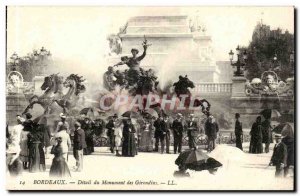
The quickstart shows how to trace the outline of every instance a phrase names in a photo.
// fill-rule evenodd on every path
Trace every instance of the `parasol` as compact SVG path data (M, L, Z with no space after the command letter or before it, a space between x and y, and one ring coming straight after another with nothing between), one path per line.
M131 118L139 116L139 113L132 111L127 111L125 112L121 115L122 117Z
M273 109L265 109L261 111L260 114L266 119L270 119L277 120L281 115L277 110Z
M175 164L179 166L182 165L184 165L187 169L196 170L194 171L209 170L214 169L223 165L218 161L213 158L210 157L200 149L196 149L198 150L190 150L182 152L175 161Z
M157 111L151 108L147 109L144 111L145 113L150 115L152 117L158 118L158 114Z
M84 114L86 116L90 118L92 118L99 117L101 113L102 114L105 113L105 112L97 108L93 107L86 107L88 108L84 108L80 111L80 115Z

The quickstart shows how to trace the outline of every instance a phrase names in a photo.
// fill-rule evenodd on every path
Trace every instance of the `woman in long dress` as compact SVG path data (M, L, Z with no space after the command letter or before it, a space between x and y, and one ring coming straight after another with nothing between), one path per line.
M261 118L259 115L256 120L257 121L253 123L250 133L251 137L249 151L249 153L258 154L263 152L262 140L263 138L262 129Z
M71 148L71 141L70 136L67 132L67 127L65 125L61 125L59 131L55 134L55 138L61 138L61 144L63 156L67 161L67 159L69 148Z
M49 172L50 177L71 177L71 174L67 164L63 155L63 149L61 143L62 145L62 138L58 137L59 138L56 138L57 143L56 147L55 145L51 151L51 154L54 154L54 156L50 170L50 174Z
M19 157L21 149L20 146L21 137L21 133L23 129L23 125L21 124L25 121L22 117L18 116L17 119L18 123L19 124L12 127L7 127L7 140L6 159L7 167L9 172L11 176L17 176L21 174L22 172L22 164Z
M153 134L153 124L151 119L150 118L146 118L143 123L141 127L141 137L139 145L139 150L143 152L152 152L153 150L153 140L152 142Z
M124 119L123 122L123 139L122 152L122 156L134 157L135 156L137 151L136 147L135 134L136 131L134 126L132 123L130 118L128 119Z
M20 159L22 161L23 165L23 169L28 169L29 157L28 159L29 154L28 143L28 137L29 131L22 130L21 135L20 148L21 146Z

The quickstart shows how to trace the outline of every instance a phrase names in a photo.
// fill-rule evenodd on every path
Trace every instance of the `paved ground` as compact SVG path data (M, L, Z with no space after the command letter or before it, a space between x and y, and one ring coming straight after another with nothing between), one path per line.
M214 176L205 171L197 172L189 171L191 177L187 178L173 178L173 172L178 169L174 162L178 155L172 154L148 153L139 153L135 158L121 157L116 157L103 148L97 148L95 154L84 157L84 170L80 173L72 171L72 178L66 180L64 185L55 185L33 184L34 182L42 183L42 180L49 180L49 169L51 164L52 158L47 159L47 168L46 172L34 173L29 173L25 171L22 176L15 179L8 177L8 183L10 188L23 189L40 189L44 190L51 189L57 189L61 190L66 189L100 189L104 190L121 189L137 190L146 189L176 190L185 189L214 190L289 190L293 189L293 178L277 179L274 178L275 167L267 167L272 153L255 155L241 152L235 148L229 148L228 145L219 145L217 150L222 150L227 149L227 151L218 151L226 153L212 153L211 155L217 156L219 160L223 165ZM75 164L75 160L70 153L68 164L71 169ZM26 185L21 185L24 180ZM245 150L248 144L244 144ZM97 181L99 184L93 184ZM85 183L92 183L83 185Z

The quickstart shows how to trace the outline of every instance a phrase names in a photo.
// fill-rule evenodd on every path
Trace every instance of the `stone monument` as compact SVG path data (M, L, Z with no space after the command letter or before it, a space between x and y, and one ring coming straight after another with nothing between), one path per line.
M160 73L160 75L170 74L174 75L174 79L178 79L178 75L188 75L189 78L196 83L201 82L218 82L220 72L212 56L211 37L206 34L204 29L194 28L190 23L188 15L174 15L172 16L137 16L129 19L125 30L119 35L122 42L122 52L116 56L108 59L108 64L113 65L120 61L120 56L131 56L130 52L132 48L137 48L141 54L143 50L142 43L145 38L152 44L148 49L146 58L144 58L141 66L147 68L152 68L157 71L169 70L173 73ZM162 69L164 67L167 69Z

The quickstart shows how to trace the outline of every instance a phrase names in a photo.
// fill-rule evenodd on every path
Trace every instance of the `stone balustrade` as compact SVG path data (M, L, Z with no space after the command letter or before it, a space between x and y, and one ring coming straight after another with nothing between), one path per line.
M232 90L232 83L196 83L194 89L192 89L192 92L197 92L206 93L221 94L226 93L231 94Z

